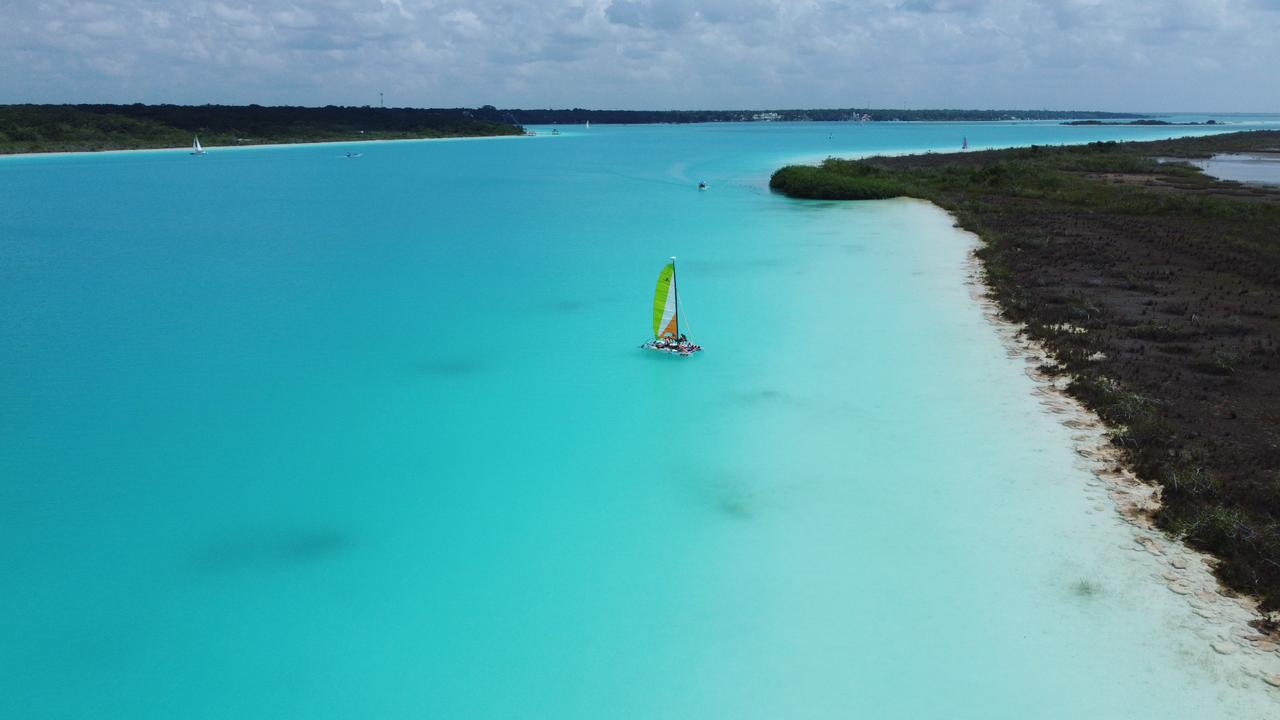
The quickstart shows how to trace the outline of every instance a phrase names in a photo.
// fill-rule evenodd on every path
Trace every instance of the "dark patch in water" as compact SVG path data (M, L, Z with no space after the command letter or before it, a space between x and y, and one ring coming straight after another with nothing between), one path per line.
M758 258L753 259L721 260L717 261L697 260L688 261L686 265L690 272L698 276L733 275L746 272L754 272L774 269L783 265L783 261L778 258Z
M571 314L579 312L590 306L588 302L577 300L563 300L552 303L550 307L553 312L560 314Z
M741 520L750 519L753 515L751 499L747 495L730 492L726 489L717 499L716 508L725 515L734 519Z
M305 565L339 554L352 545L352 538L342 531L334 529L313 529L249 535L221 540L196 549L191 557L194 568L203 572L229 572L251 568L290 567Z
M591 298L563 298L539 304L535 307L536 311L560 315L569 315L581 313L599 305L614 303L618 301L617 297L607 295Z
M419 363L416 368L420 374L439 377L458 377L478 374L483 368L483 363L475 357L457 357L433 359Z
M728 398L730 402L737 404L753 405L771 403L776 403L784 401L788 399L787 395L781 391L770 389L761 389L759 390L744 392L733 392L729 394Z
M1102 588L1098 583L1088 579L1081 579L1072 584L1071 589L1072 594L1078 597L1085 598L1092 598L1101 594Z
M686 486L696 494L700 503L720 516L737 521L751 520L757 513L759 504L757 494L751 481L745 476L727 472L717 472L715 478L689 478L693 483Z

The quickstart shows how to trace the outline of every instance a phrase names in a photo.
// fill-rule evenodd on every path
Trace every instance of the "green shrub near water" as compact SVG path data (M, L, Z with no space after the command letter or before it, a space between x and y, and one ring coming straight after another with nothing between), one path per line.
M889 199L909 194L903 184L894 180L866 174L847 174L835 172L822 167L802 166L788 166L774 173L770 181L770 187L792 196L801 196L811 199L840 200L851 199L865 200L872 199Z

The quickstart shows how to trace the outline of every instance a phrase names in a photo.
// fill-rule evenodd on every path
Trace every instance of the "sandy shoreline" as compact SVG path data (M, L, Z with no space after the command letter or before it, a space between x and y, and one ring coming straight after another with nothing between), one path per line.
M1055 362L1045 347L1025 335L1023 326L1004 319L985 277L985 267L975 251L986 243L980 236L957 225L956 230L969 237L972 243L967 262L966 283L970 288L970 297L976 302L1005 347L1009 357L1024 359L1026 375L1038 386L1034 392L1040 404L1072 432L1077 468L1093 475L1085 491L1095 503L1092 512L1114 511L1125 523L1133 536L1133 544L1119 547L1139 569L1186 600L1188 622L1209 650L1238 662L1240 677L1251 679L1280 697L1280 637L1263 633L1252 624L1269 619L1255 598L1240 595L1225 588L1213 574L1214 557L1196 550L1158 529L1152 520L1160 507L1160 488L1141 482L1127 466L1110 439L1110 430L1100 417L1065 391L1070 378L1042 373L1041 366Z
M284 148L318 146L357 145L433 142L491 140L531 137L526 135L490 135L486 136L473 136L430 138L415 138L317 141L301 142L264 143L225 146L204 146L205 152L211 154L227 151L269 148ZM188 146L165 148L145 148L25 153L0 153L0 162L7 158L28 158L82 156L96 156L131 153L190 153L192 149Z
M1280 328L1274 300L1280 277L1273 231L1280 219L1280 195L1274 190L1218 181L1189 167L1151 164L1152 157L1192 157L1280 148L1280 131L1258 131L1082 148L1042 147L1034 151L986 151L880 158L860 164L842 161L819 168L784 168L772 176L770 186L794 198L855 198L903 195L921 197L953 211L963 224L989 241L978 250L997 301L1009 319L1027 323L1026 332L1051 350L1058 364L1044 367L1049 375L1072 374L1068 390L1108 422L1127 465L1145 482L1163 488L1158 526L1215 557L1214 571L1226 587L1258 598L1268 612L1280 605L1280 527L1272 520L1280 495L1277 484L1272 421L1280 390L1275 347ZM874 182L857 178L867 165L877 168ZM1014 180L1002 174L1012 167L1027 174ZM988 183L986 171L1004 179Z

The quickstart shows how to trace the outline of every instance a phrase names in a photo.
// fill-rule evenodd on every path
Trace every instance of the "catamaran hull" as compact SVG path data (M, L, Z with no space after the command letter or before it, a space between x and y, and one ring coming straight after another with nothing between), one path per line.
M644 349L685 357L687 357L702 350L701 346L693 345L688 345L682 348L665 345L657 345L654 341L650 341L641 346Z

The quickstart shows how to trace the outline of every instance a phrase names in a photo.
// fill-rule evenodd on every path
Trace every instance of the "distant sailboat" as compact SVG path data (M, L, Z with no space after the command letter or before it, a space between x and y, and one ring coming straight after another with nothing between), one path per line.
M688 341L680 331L678 292L676 277L675 256L661 270L656 287L653 310L653 331L654 339L644 343L643 348L687 356L699 351L701 347Z
M967 136L964 136L962 144L962 150L966 150L968 149L968 145Z
M197 156L206 154L202 147L198 138L198 136L196 136L193 141L191 155L197 155Z
M588 119L585 123L585 129L590 129L591 125L589 120Z

